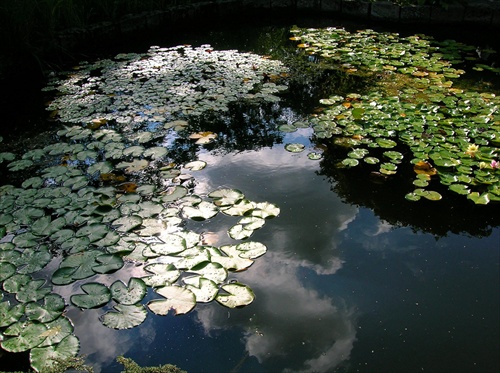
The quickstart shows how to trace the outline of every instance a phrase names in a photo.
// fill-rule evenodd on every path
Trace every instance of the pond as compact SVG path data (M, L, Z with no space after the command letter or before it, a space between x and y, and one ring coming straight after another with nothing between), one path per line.
M81 355L96 372L122 372L117 356L129 357L143 367L171 363L188 372L314 372L433 371L494 372L499 370L500 319L499 284L500 247L499 180L499 128L498 73L487 56L477 61L478 49L495 56L489 45L441 44L440 56L420 30L398 36L389 29L322 19L294 20L301 30L286 22L240 24L172 35L161 34L85 61L67 73L51 76L42 95L50 101L42 123L18 124L25 136L4 132L1 170L0 337L4 351L0 356L0 366L7 371L42 367L46 360ZM343 44L330 47L319 30L328 28L328 38ZM368 69L362 57L373 52Z

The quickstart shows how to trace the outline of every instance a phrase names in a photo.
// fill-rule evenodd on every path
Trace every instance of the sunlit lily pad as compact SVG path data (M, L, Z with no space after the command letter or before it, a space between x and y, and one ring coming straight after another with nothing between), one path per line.
M172 310L175 315L186 314L194 308L196 304L196 298L193 292L188 289L181 287L171 285L173 286L165 286L155 289L158 294L165 298L160 300L151 300L147 305L152 312L159 315L167 315Z
M243 284L239 283L232 283L221 286L223 290L229 294L225 294L220 292L216 297L216 301L220 304L224 306L229 308L233 308L245 306L253 302L255 296L252 290L247 286Z
M227 276L227 271L222 265L218 263L214 263L206 261L198 264L190 269L189 272L196 273L217 283L221 283L226 280Z
M210 302L214 300L219 290L216 283L209 279L205 278L201 276L192 276L186 277L183 280L186 285L186 288L190 290L195 294L196 302L200 302L205 303Z
M110 287L111 295L114 300L118 303L125 305L133 305L141 301L144 297L146 295L147 289L146 285L143 280L139 278L131 277L126 285L122 282L118 280L113 283Z
M253 234L255 230L261 228L265 223L265 219L258 217L243 217L238 223L229 229L228 233L231 238L239 240L245 239L249 237Z
M135 327L143 323L147 316L147 311L143 305L132 305L118 304L114 306L114 311L109 311L102 316L102 323L109 328L121 330L128 329Z
M298 143L290 143L285 145L285 150L286 150L293 153L299 153L305 150L305 145Z
M182 213L184 217L189 218L193 220L199 220L197 221L207 220L213 217L218 213L219 209L212 203L207 201L203 201L195 206L184 206L182 209Z
M179 278L181 273L173 264L159 263L153 263L145 266L144 269L148 272L152 273L153 275L142 277L142 279L147 286L152 287L159 287L172 284Z

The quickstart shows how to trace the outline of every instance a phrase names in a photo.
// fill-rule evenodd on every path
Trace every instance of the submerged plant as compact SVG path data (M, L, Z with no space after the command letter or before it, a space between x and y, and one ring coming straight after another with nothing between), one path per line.
M495 162L500 154L500 98L493 93L472 91L453 87L453 82L464 74L465 70L452 67L467 60L474 61L475 48L460 43L449 41L439 43L420 35L402 38L397 34L364 30L353 33L337 28L315 29L302 29L294 28L292 39L300 42L298 48L308 55L314 55L329 63L336 62L339 68L348 74L379 75L379 82L372 90L363 94L354 93L344 96L336 95L320 100L324 109L310 121L316 138L322 141L329 139L335 144L347 148L347 158L339 161L339 166L348 168L357 166L363 163L377 167L376 171L387 176L397 174L400 163L409 161L415 165L426 164L431 172L428 180L419 179L414 183L418 188L407 194L406 199L414 201L424 197L431 200L441 200L441 195L435 191L426 190L432 175L452 192L465 195L476 204L486 204L492 201L500 201L500 174ZM422 167L415 167L416 173L422 173ZM483 164L494 165L487 168Z

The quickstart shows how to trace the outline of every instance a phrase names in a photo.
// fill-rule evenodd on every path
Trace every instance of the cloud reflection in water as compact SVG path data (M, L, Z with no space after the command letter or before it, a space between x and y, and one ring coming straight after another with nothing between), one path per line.
M317 275L333 274L343 266L336 247L341 239L340 234L357 215L359 209L342 203L330 189L330 185L313 173L317 164L307 159L306 154L293 155L278 147L252 152L247 152L221 157L212 157L206 154L202 158L208 163L208 167L195 177L198 182L197 193L206 193L221 185L228 187L240 187L250 199L258 201L263 197L281 207L281 215L267 224L250 239L266 243L268 251L264 257L258 259L249 270L235 275L238 280L249 285L257 295L253 304L243 309L228 312L220 307L197 308L197 318L208 335L217 330L242 329L245 347L249 355L256 357L265 368L279 367L289 372L330 371L348 358L356 337L354 311L340 300L324 296L307 284L307 271L314 271ZM225 185L225 180L232 180L233 185ZM225 227L217 235L222 237Z

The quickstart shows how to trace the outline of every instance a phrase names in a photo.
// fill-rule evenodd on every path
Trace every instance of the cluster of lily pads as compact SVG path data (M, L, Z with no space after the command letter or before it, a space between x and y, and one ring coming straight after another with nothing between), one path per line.
M423 197L430 200L438 200L443 197L437 191L425 189L434 176L452 192L464 195L478 205L500 200L500 98L493 93L477 91L453 87L453 81L466 72L452 66L469 61L477 61L476 49L460 43L449 41L439 43L420 35L405 37L392 33L379 33L372 30L364 30L353 33L337 28L315 29L304 29L294 28L292 40L300 41L299 47L308 55L318 55L324 63L334 63L348 74L375 75L379 76L379 84L364 94L354 93L344 96L334 96L320 100L324 110L310 121L317 139L332 139L333 143L348 148L347 157L339 162L340 167L354 167L362 163L378 167L377 173L387 176L395 174L405 157L413 164L415 175L415 190L405 195L408 200L416 201ZM480 69L484 69L485 64L478 64Z
M228 273L244 270L268 250L264 244L249 240L252 234L281 211L273 203L250 201L239 189L219 188L203 196L194 194L195 179L188 172L204 169L206 163L196 159L178 165L170 155L170 146L181 136L197 147L216 140L217 134L209 132L189 132L189 122L178 118L186 114L199 115L208 110L225 110L231 100L250 99L277 100L275 94L284 88L269 81L285 69L278 63L255 55L216 51L207 46L196 48L184 46L172 48L152 48L146 55L120 55L117 60L83 64L65 80L54 81L50 87L60 92L48 109L57 110L58 120L71 124L53 134L57 141L18 153L0 152L0 160L12 183L0 187L0 344L3 349L12 352L30 351L31 366L38 371L62 359L77 355L80 346L71 321L65 314L68 303L82 309L100 308L107 305L110 310L101 315L100 321L110 328L125 329L141 325L149 311L159 315L188 313L199 302L215 302L232 309L250 304L254 298L252 290L245 284L228 280ZM208 242L204 234L185 228L188 221L207 221L221 213L238 219L228 230L229 237L240 242L217 247ZM108 286L99 276L137 268L139 262L144 274L130 277L127 283L117 280ZM67 300L57 293L60 286L76 286L80 289ZM157 297L143 304L148 288L153 290Z
M153 47L145 54L130 53L117 55L114 59L105 59L90 63L82 63L71 73L64 72L61 78L55 76L45 90L56 90L60 95L53 100L47 109L56 111L59 119L64 122L73 123L87 123L98 118L102 118L133 126L143 122L163 122L172 117L192 115L197 116L209 111L227 111L230 104L242 99L272 102L280 101L277 93L286 89L286 85L278 84L287 71L283 64L278 61L251 53L245 53L234 50L215 50L209 45L194 47L186 45L167 48Z

